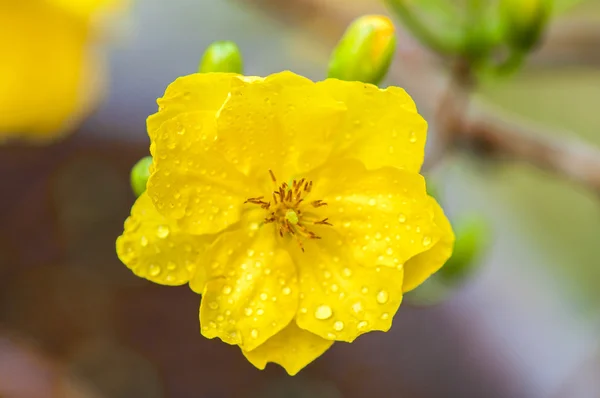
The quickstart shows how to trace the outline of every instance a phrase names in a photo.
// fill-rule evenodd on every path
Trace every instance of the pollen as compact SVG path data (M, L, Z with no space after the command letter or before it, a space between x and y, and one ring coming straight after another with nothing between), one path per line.
M320 225L333 226L328 220L328 218L320 218L316 216L315 210L328 205L322 200L307 200L312 190L313 182L303 178L299 180L294 180L290 185L284 182L279 184L272 170L268 170L275 189L270 196L272 200L266 201L264 196L249 198L244 202L260 206L267 211L267 215L264 220L265 224L274 223L278 232L281 237L290 236L295 237L302 251L304 252L303 239L320 239L322 238L309 229L309 225Z

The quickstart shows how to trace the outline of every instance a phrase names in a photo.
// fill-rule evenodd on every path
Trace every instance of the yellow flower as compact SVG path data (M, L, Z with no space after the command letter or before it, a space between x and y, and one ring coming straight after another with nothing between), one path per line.
M117 243L118 256L133 272L152 281L172 285L188 283L195 292L202 294L200 317L202 335L239 346L248 360L262 370L268 361L278 363L292 375L322 354L336 341L351 342L364 332L388 330L405 292L412 289L441 267L450 255L454 239L449 223L437 203L426 194L425 182L419 172L423 159L427 125L404 90L393 87L383 90L368 84L330 79L317 83L286 71L263 79L224 74L196 74L177 79L158 102L160 111L147 119L154 162L146 193L138 199Z
M101 57L92 52L91 44L96 39L98 18L122 2L117 0L0 0L0 47L1 51L0 78L0 142L8 138L18 136L34 141L48 141L65 132L83 118L99 98L102 85L102 72Z

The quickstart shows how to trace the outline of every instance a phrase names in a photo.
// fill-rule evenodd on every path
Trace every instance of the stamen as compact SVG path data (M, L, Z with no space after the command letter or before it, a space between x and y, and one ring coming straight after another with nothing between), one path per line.
M305 213L301 207L312 190L313 183L304 178L291 181L291 186L284 182L279 185L272 193L272 201L266 202L263 196L249 198L243 203L249 203L257 205L270 212L264 220L264 224L275 223L279 234L282 239L286 234L294 237L302 251L305 251L303 243L303 239L321 239L321 237L308 229L304 224L333 226L326 217L315 221L310 210ZM314 200L308 203L313 208L319 208L328 205L322 200ZM277 180L272 170L269 170L271 180L276 184Z

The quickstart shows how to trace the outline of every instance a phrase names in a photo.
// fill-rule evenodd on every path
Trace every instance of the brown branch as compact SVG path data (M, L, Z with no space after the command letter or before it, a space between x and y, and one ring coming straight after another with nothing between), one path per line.
M401 83L407 91L411 93L422 112L436 114L432 126L441 136L442 149L433 150L434 156L458 147L467 147L486 155L509 161L522 161L570 181L574 182L600 193L600 151L592 146L576 140L563 138L544 128L534 128L516 119L472 106L467 111L468 87L456 88L456 81L465 78L456 74L456 70L452 70L449 77L434 56L415 43L407 32L400 32L400 43L394 68L390 72L390 79ZM381 12L381 9L348 9L346 1L330 0L239 0L275 13L278 18L304 26L319 35L321 45L333 46L349 22L361 13L372 12ZM434 149L437 142L433 141Z

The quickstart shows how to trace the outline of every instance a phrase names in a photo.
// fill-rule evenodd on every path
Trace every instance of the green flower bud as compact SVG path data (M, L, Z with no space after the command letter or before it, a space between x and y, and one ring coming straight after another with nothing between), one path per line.
M241 53L237 45L231 41L218 41L211 44L205 51L199 66L199 72L203 73L218 72L225 72L241 74L243 73L243 62Z
M552 0L501 0L500 5L500 10L505 38L510 46L519 50L531 50L538 42L542 35L551 14L552 4Z
M334 51L330 60L328 77L352 81L359 81L367 83L378 84L386 75L390 66L396 46L395 29L390 19L384 16L367 15L356 19L347 29Z
M146 190L146 186L148 179L150 175L150 167L152 164L152 156L147 156L138 161L131 170L130 179L132 189L137 198Z
M470 277L476 270L480 256L488 246L490 230L487 220L477 215L461 218L455 225L456 240L452 256L440 270L429 278L423 284L413 291L407 294L408 300L415 305L434 305L444 300L454 292L458 286Z
M470 275L477 265L478 258L487 246L489 241L490 229L488 221L484 218L478 215L473 215L459 219L455 226L456 240L452 256L436 275L448 282L459 282Z

